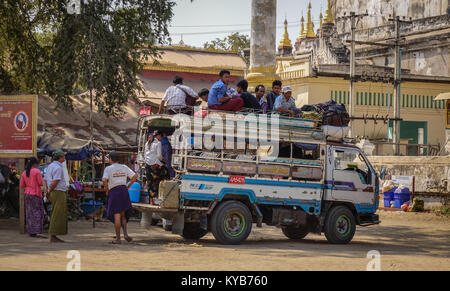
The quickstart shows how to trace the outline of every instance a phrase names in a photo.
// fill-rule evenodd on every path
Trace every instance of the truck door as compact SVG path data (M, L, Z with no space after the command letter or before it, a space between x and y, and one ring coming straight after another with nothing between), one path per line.
M360 151L355 148L351 148L334 146L331 148L332 160L332 182L327 184L332 184L331 193L332 200L351 202L359 212L372 212L375 201L375 174L372 168Z

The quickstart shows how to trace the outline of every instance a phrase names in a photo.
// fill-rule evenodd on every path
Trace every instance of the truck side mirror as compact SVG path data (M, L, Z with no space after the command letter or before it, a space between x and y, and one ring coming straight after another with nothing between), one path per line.
M383 166L380 172L380 179L384 180L386 172L386 168L387 167Z

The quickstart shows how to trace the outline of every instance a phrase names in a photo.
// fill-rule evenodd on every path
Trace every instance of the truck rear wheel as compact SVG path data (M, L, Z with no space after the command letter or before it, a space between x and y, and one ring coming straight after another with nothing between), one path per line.
M190 239L197 240L201 238L207 234L209 232L208 231L203 229L200 227L200 223L186 223L185 222L182 236L186 239Z
M252 216L250 211L246 205L238 201L226 201L219 205L213 214L211 221L211 230L216 240L223 244L234 244L234 245L242 243L250 234L252 226Z
M324 232L326 237L328 241L333 244L345 244L349 243L352 239L355 233L356 229L356 223L353 214L350 209L344 206L338 206L331 209L326 218L324 228Z
M290 226L286 227L282 227L282 231L285 236L291 239L297 240L302 239L309 233L309 229L308 225L304 225L300 227L292 227Z

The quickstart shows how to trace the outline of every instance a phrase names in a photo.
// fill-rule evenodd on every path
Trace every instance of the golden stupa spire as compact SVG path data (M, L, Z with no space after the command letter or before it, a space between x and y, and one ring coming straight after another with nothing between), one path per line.
M320 19L320 29L322 29L323 23L323 15L321 10L319 17Z
M306 36L304 24L305 19L304 21L303 13L302 12L301 23L301 29L299 37L298 36L297 41L301 40L302 39Z
M331 0L328 0L327 8L325 18L325 23L334 23L333 14L331 6Z
M311 10L312 6L310 1L308 7L307 22L306 26L307 28L306 37L310 38L314 38L315 37L314 28L311 15Z
M287 27L288 23L286 18L285 20L284 23L285 28L283 36L280 42L280 47L292 47L291 40L289 38Z

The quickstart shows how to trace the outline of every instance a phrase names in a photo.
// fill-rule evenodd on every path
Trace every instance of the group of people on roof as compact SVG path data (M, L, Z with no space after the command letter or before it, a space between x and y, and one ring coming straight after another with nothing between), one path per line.
M173 81L173 85L169 87L166 91L159 108L158 114L164 113L173 114L179 113L192 114L193 112L192 106L201 106L203 102L207 104L207 108L211 110L217 110L238 112L244 110L250 110L260 113L265 113L275 112L281 114L293 116L297 115L301 112L296 106L295 101L292 97L292 89L288 86L282 87L282 83L279 79L272 82L272 90L265 95L266 91L264 85L258 85L255 89L254 95L248 92L248 83L245 79L238 82L235 89L230 86L231 73L227 70L222 70L219 74L219 80L214 83L210 89L204 88L197 93L191 88L183 84L183 78L176 76Z

